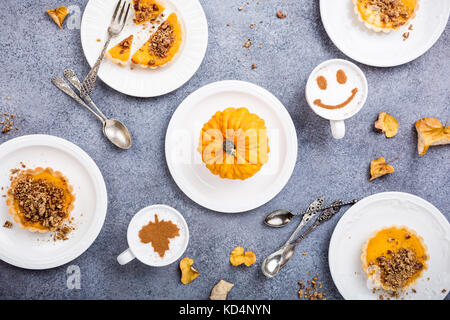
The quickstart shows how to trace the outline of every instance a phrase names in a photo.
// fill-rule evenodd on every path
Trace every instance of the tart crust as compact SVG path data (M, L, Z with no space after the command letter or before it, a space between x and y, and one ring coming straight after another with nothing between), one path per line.
M367 28L372 30L376 32L381 32L388 33L394 30L399 30L400 26L396 28L388 26L383 27L374 25L375 24L370 23L364 19L359 9L359 3L358 5L359 0L352 0L354 5L354 11L356 14L358 18ZM412 12L409 18L403 21L403 25L405 25L416 17L416 13L419 9L419 0L417 0L415 7ZM372 15L376 15L375 11Z
M423 238L417 234L417 232L405 226L392 226L390 227L385 227L376 231L369 237L364 245L363 244L361 257L362 267L366 274L367 278L371 280L375 286L383 289L387 291L392 291L405 290L409 287L415 284L422 275L423 271L428 268L427 261L429 260L429 256L427 252L428 248L424 242ZM377 264L371 264L371 257L373 253L368 251L371 241L378 238L382 232L386 232L388 231L396 231L404 236L408 235L414 241L414 245L398 245L396 249L413 249L417 255L422 255L420 261L423 265L423 268L412 276L402 288L393 288L385 283L382 282L381 278L380 269ZM393 247L386 244L386 246L382 249L388 250ZM415 247L419 248L421 252L416 252Z
M70 199L65 205L67 209L65 209L67 216L63 218L63 222L69 220L70 216L70 212L74 209L74 202L76 198L73 192L73 187L68 183L68 179L59 171L56 171L48 167L46 168L38 167L34 169L21 170L17 177L13 178L10 188L8 189L6 203L9 208L9 214L13 217L14 221L18 223L22 229L26 229L33 232L45 233L49 231L55 231L57 227L48 228L43 226L40 222L30 222L25 220L17 202L13 194L13 190L22 176L30 175L34 177L39 176L39 179L42 179L53 184L55 183L53 179L59 180L63 187L64 192L66 199L69 195Z

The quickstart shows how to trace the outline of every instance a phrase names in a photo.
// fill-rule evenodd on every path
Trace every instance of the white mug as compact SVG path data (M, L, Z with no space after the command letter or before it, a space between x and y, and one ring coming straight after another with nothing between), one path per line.
M332 59L319 64L311 73L308 79L305 89L305 94L307 102L313 111L318 115L330 121L331 131L334 138L339 139L343 138L345 134L345 125L344 120L351 117L361 110L366 100L368 93L368 86L366 77L360 68L351 62L343 59ZM345 102L352 94L354 88L358 89L354 97L349 104L341 108L331 110L318 106L313 102L317 99L325 101L332 95L336 96L339 103ZM344 84L338 83L336 72L341 69L344 70L347 80ZM316 80L318 76L323 76L326 80L326 89L319 88ZM333 101L334 106L337 103Z
M166 205L159 204L146 207L140 210L131 220L127 230L127 238L129 247L117 257L118 264L125 265L136 258L146 265L159 267L168 265L179 259L186 249L189 241L189 232L187 224L182 215L175 209ZM157 213L159 221L164 220L170 220L178 226L179 230L179 236L170 239L169 248L162 258L154 251L151 243L142 243L139 237L139 231L151 221L154 222L155 217Z

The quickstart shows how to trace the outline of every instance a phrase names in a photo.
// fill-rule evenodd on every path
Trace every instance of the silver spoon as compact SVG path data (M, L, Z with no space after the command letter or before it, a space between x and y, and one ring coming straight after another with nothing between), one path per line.
M311 203L306 212L303 216L301 221L299 225L283 246L276 251L269 255L263 262L261 267L263 273L266 277L271 278L277 274L282 265L282 261L285 249L295 238L300 231L317 213L323 203L324 199L323 197L317 199Z
M85 97L88 101L98 112L96 112L83 101L62 78L58 77L52 78L52 83L58 88L86 108L98 118L102 122L103 126L103 133L112 143L118 147L123 149L127 149L131 147L132 143L131 136L127 128L118 120L112 119L108 119L98 108L89 97ZM75 75L73 85L78 89L75 84L77 84Z
M328 220L332 218L340 209L341 201L337 201L333 203L336 206L323 210L319 217L296 241L287 243L275 252L267 257L264 261L262 265L262 272L266 277L271 278L275 276L279 271L290 259L294 254L296 245L300 242L311 232L316 229L319 225Z
M264 220L264 223L269 226L278 228L287 225L293 218L297 216L304 215L307 211L295 214L288 210L283 209L279 209L273 211L266 216ZM358 202L356 199L351 201L339 204L339 206L352 205ZM328 209L333 207L335 206L331 205L320 209L323 210Z

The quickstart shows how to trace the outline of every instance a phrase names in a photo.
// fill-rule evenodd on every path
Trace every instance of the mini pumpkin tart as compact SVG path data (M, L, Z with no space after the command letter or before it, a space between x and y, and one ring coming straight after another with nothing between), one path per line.
M146 22L157 18L166 8L158 1L152 0L133 0L133 5L135 12L135 17L134 22L138 25L142 24Z
M376 287L380 287L388 291L399 291L404 290L415 283L421 276L423 271L427 268L427 262L429 258L427 252L427 247L420 236L415 231L403 226L391 226L393 227L384 228L375 233L367 241L363 246L361 258L363 270Z
M106 57L110 59L115 63L122 65L127 65L130 56L131 48L133 41L133 35L131 35L125 39L115 46L110 49L105 55Z
M366 27L377 32L389 32L400 28L414 18L419 7L418 0L353 0L354 6L354 10L358 16L360 21L364 23Z
M10 188L8 189L6 202L9 208L9 212L17 223L23 228L27 229L32 232L37 232L44 233L48 231L54 231L61 227L70 218L70 213L74 207L75 196L73 193L73 187L69 184L67 179L61 172L48 168L38 167L34 169L21 170L12 180Z
M255 114L249 112L247 108L228 108L223 111L219 111L202 127L198 149L202 156L202 160L213 174L218 175L222 178L231 179L239 179L244 180L255 175L268 160L268 154L270 151L267 135L267 129L264 120Z
M147 42L133 55L132 62L143 67L157 68L163 66L172 60L179 51L182 41L182 28L176 14L172 13L159 27L151 36Z

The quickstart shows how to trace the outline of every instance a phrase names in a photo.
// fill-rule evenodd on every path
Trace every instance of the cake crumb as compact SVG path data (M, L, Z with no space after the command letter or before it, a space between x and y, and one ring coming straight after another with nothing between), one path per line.
M403 41L405 41L409 38L410 32L406 32L402 34L403 38Z
M280 10L277 11L277 16L279 19L283 19L286 18L286 14L284 13Z
M11 229L13 226L12 222L11 222L7 220L7 222L6 220L3 226L4 228Z

